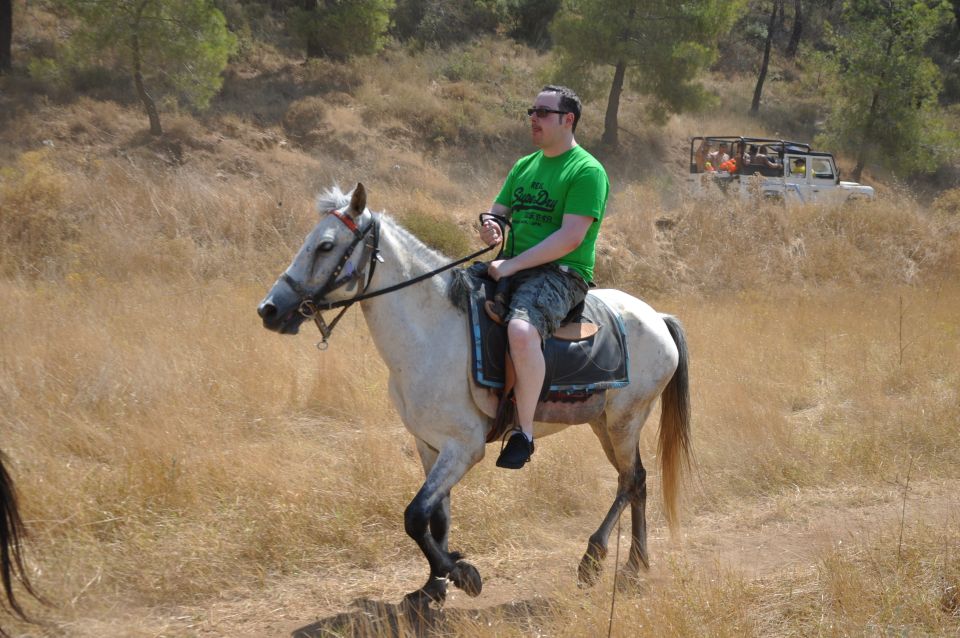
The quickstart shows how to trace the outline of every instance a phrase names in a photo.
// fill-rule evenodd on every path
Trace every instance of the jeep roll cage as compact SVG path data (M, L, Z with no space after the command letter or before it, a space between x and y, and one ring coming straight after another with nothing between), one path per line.
M813 152L810 144L806 143L773 138L766 138L720 135L692 137L690 144L690 158L689 165L690 173L695 174L701 172L696 159L696 150L704 143L709 143L714 149L721 143L727 144L730 149L737 149L737 153L730 153L731 156L742 156L749 146L764 146L776 152L781 161L786 153L791 153L815 156L830 156L829 153Z

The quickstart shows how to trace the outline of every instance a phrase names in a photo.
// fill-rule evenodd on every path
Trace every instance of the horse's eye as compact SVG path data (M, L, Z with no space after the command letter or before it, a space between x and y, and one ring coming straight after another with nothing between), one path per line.
M332 250L335 244L331 241L322 241L318 246L318 250L325 252Z

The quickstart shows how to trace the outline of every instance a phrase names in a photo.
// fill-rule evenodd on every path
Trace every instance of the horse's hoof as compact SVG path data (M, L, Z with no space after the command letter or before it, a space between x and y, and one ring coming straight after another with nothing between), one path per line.
M415 591L408 593L404 598L404 602L408 605L414 608L421 609L427 607L432 603L442 605L445 600L447 587L445 578L431 578L423 587Z
M409 593L405 595L400 607L406 614L411 614L419 618L424 618L429 617L434 612L432 607L442 605L442 600L439 601L432 596L421 589Z
M482 579L477 569L469 563L461 560L457 562L454 568L449 574L449 578L453 583L457 587L466 593L469 597L476 597L482 592Z
M578 583L580 587L592 587L598 582L602 568L601 562L604 557L605 553L599 550L595 552L591 551L594 548L591 546L581 559L578 568Z
M646 583L637 572L632 573L628 571L617 574L616 587L619 592L627 594L642 594L646 589Z

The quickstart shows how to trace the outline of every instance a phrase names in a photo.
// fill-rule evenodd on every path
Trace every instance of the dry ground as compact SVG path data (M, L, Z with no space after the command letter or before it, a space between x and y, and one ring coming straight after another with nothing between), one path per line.
M35 578L56 606L37 613L52 623L41 629L15 624L17 635L122 636L246 636L382 634L404 592L421 584L426 570L418 551L402 532L402 508L416 489L419 470L409 442L384 398L383 372L357 315L337 334L330 352L316 353L312 332L288 339L262 331L254 314L258 287L212 287L201 304L171 304L160 287L128 291L124 304L115 304L116 289L96 282L73 290L5 291L4 325L20 327L4 333L7 397L14 400L4 422L5 446L15 460L34 543ZM899 301L843 291L778 299L660 300L658 305L683 316L690 337L698 471L688 482L683 535L670 541L661 517L651 421L641 449L651 472L651 572L638 589L618 593L613 635L841 635L896 631L953 636L960 629L954 608L940 600L957 585L960 476L957 471L956 339L956 293L900 290L908 299L906 343L898 341ZM519 473L503 472L487 457L454 493L454 546L465 549L485 578L484 594L473 600L456 591L435 621L440 630L466 635L592 635L606 631L613 581L613 546L604 579L593 591L575 588L577 562L613 495L614 477L587 427L578 427L541 441L535 463ZM69 330L56 320L29 321L56 301L74 309ZM240 309L232 321L211 321L210 312L232 302Z

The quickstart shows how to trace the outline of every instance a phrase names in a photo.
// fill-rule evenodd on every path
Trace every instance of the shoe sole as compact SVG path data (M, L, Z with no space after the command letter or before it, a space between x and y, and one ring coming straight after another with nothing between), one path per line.
M531 459L529 457L519 464L509 463L505 461L498 459L496 463L497 467L508 469L520 469Z

